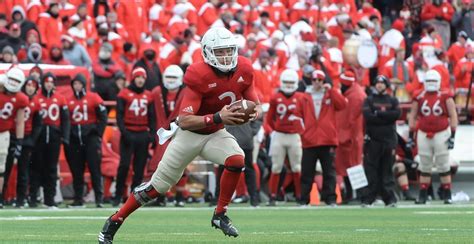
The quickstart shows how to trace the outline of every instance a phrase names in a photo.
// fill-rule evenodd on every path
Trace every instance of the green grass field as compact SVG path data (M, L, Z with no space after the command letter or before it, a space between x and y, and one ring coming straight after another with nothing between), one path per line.
M272 208L265 207L255 208L237 206L229 210L229 215L240 231L240 236L236 238L225 237L220 231L210 227L212 209L207 207L188 207L183 209L171 208L143 208L129 217L116 236L114 243L220 243L224 241L250 243L308 243L327 242L362 243L474 243L474 205L457 205L447 206L435 204L424 206L401 205L397 208L372 207L363 209L357 206L331 208L327 207L308 207L304 208L287 206ZM114 209L91 209L30 210L0 209L0 243L96 243L98 234L106 217L115 211Z

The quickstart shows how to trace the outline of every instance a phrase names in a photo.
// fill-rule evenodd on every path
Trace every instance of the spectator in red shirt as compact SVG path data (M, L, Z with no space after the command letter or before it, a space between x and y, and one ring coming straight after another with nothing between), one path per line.
M108 43L104 43L100 49L97 60L93 62L92 68L94 76L95 90L102 98L103 100L107 101L111 100L112 87L114 82L114 77L115 73L122 69L112 58L112 45Z
M436 31L441 35L443 42L443 49L447 50L449 46L451 35L451 27L450 23L454 13L454 9L450 3L443 0L432 0L432 3L426 3L423 7L421 15L421 20L428 22L433 25Z
M38 28L44 45L49 48L53 45L60 45L60 37L62 34L64 28L60 18L59 17L59 9L57 3L50 3L48 8L46 12L40 14L40 17L38 23Z

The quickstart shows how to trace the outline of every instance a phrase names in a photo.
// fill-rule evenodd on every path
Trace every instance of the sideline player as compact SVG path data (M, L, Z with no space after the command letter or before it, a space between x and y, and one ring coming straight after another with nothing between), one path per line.
M286 157L288 156L289 162L291 166L291 173L294 180L296 199L300 202L301 192L301 171L302 149L301 135L304 131L302 104L301 101L303 94L296 92L299 80L297 72L290 69L285 69L280 76L280 91L271 97L269 110L267 114L267 120L269 125L274 131L272 134L270 145L270 155L272 159L272 166L269 184L270 192L270 199L269 206L275 206L276 197L279 183L280 175Z
M458 121L455 105L452 95L444 91L440 91L441 81L441 76L436 70L431 70L426 73L424 87L424 91L413 101L409 118L410 135L409 144L413 145L414 133L418 124L417 142L418 152L420 159L419 171L421 171L420 180L420 189L419 196L415 203L420 204L425 204L428 196L427 190L431 182L431 176L433 165L436 166L439 173L442 187L444 191L442 198L445 204L451 204L451 173L449 159L449 150L453 149L455 133Z
M244 166L244 154L233 136L223 129L224 125L233 125L243 123L243 113L235 112L240 108L236 106L230 109L228 105L235 101L243 98L259 103L253 85L253 69L250 61L243 57L238 57L237 43L233 34L227 28L210 28L202 38L202 54L205 62L195 63L188 67L184 79L186 86L183 100L181 104L177 130L151 180L134 189L133 193L119 211L108 218L99 234L99 243L112 243L114 235L127 217L139 207L148 203L161 194L165 194L169 188L177 183L187 165L198 155L217 164L224 165L225 169L220 182L221 187L217 205L211 220L211 226L222 230L224 234L235 237L239 234L237 229L226 215L226 211ZM253 119L257 118L262 108L258 105L251 117Z

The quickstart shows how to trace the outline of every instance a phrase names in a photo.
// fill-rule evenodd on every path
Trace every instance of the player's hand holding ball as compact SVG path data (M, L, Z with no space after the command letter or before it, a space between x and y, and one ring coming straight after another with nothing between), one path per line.
M256 105L254 102L247 100L243 99L245 100L239 100L223 108L220 113L222 119L224 124L231 125L238 125L243 124L249 121L250 120L254 120L258 117L258 113L259 113ZM223 116L223 112L226 110L233 113L229 116L231 116L233 124L227 124Z
M229 106L224 106L219 113L221 120L222 118L222 123L226 125L234 125L243 124L244 122L243 116L245 115L245 114L238 111L242 108L240 106L236 106L228 105Z

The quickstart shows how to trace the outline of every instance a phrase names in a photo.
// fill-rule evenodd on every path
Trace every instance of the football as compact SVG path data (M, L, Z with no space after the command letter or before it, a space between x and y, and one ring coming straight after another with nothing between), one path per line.
M251 101L243 99L234 102L229 105L230 107L228 108L231 108L237 106L242 107L236 112L244 113L245 115L243 116L244 122L242 123L245 123L249 121L250 117L250 115L254 113L254 108L255 110L256 104L252 101Z

